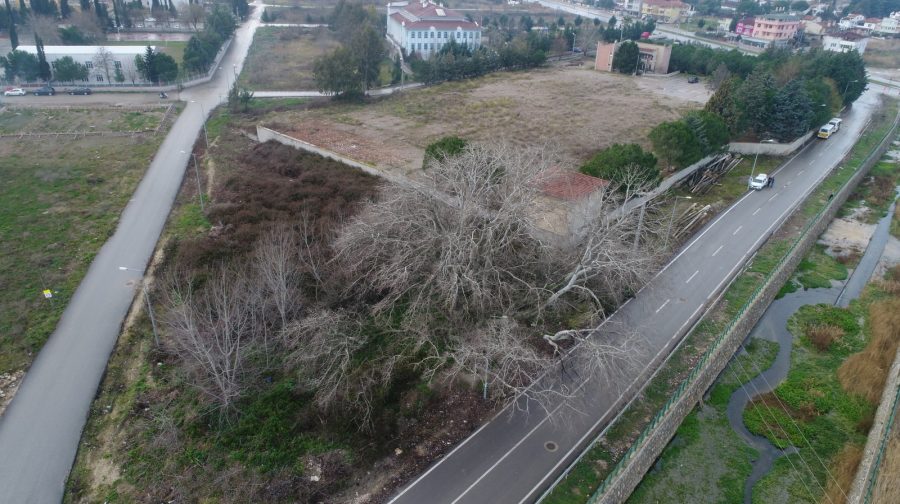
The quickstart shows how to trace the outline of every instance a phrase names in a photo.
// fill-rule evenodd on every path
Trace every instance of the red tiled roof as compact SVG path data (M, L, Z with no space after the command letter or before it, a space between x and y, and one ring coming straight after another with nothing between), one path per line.
M399 13L394 13L390 15L394 20L402 25L407 29L428 29L431 27L442 30L454 30L458 27L462 29L473 30L478 28L478 24L467 20L431 20L411 21Z
M610 183L606 180L576 172L557 169L551 169L543 178L540 183L540 189L545 195L569 201L576 201L584 198Z

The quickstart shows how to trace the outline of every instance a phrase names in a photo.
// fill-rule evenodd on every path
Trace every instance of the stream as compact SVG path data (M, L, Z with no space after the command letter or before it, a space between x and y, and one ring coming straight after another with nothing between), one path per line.
M741 373L758 374L750 381L733 393L729 400L726 414L732 429L749 445L759 452L759 457L753 461L751 474L745 482L744 491L744 504L751 504L753 486L770 471L777 458L797 452L797 448L792 446L783 451L770 443L767 438L750 433L743 421L743 412L748 403L754 398L772 391L787 375L790 368L793 336L787 329L787 320L801 307L808 304L830 303L845 307L860 294L877 266L889 237L890 225L895 208L896 200L885 215L880 219L859 263L846 282L833 281L830 288L799 290L773 302L750 333L744 343L753 337L777 342L779 346L778 354L772 366L763 371L756 368L736 370Z

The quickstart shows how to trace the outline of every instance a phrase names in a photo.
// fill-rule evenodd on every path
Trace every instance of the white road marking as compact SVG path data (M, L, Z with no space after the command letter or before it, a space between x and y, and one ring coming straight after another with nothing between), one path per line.
M786 184L786 186L790 186L792 181L788 181Z
M724 245L719 246L716 250L712 255L712 257L714 257L721 251L724 246Z
M752 215L756 215L760 210L761 212L761 207L759 208L758 209L754 211Z
M743 226L741 225L733 232L733 236L735 236L741 230Z
M770 197L767 201L770 202L776 197L780 194L779 193L775 193L774 195Z
M699 270L697 270L687 279L685 283L689 283L699 272Z
M798 176L799 175L803 174L805 170L801 170L798 172Z
M808 164L810 166L812 166L815 162L815 160L811 160Z
M655 312L655 313L659 313L670 301L670 299L666 299L666 300Z

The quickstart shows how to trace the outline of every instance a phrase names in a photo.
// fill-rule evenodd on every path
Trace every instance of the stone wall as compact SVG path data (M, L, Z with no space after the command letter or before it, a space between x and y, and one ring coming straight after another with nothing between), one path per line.
M786 156L795 152L808 142L814 135L816 131L811 131L792 142L784 144L780 143L759 143L737 142L730 143L728 147L729 151L746 155L753 155L757 154L766 155Z
M899 122L896 118L892 129L873 155L869 156L857 172L832 199L826 209L800 240L785 260L780 263L758 295L739 318L693 382L688 384L679 400L675 401L653 431L646 438L643 445L634 452L630 460L622 461L623 468L618 477L611 481L602 495L595 494L589 501L593 503L611 504L625 501L642 479L647 470L651 467L667 445L684 419L691 411L719 375L775 297L783 284L790 278L799 263L813 245L855 188L884 153L890 145L890 140L896 133Z

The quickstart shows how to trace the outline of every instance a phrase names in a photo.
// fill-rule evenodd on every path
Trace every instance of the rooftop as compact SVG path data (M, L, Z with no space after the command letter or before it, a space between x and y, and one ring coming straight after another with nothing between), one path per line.
M590 195L599 189L605 187L610 183L606 180L583 174L579 172L568 171L555 168L548 171L541 181L540 189L545 195L569 201L575 201L580 200Z
M63 56L77 54L95 54L99 48L103 47L113 55L130 56L134 56L139 54L143 55L146 50L146 46L140 45L138 46L44 46L44 51L46 55L58 55ZM27 53L37 54L36 46L32 45L21 45L16 48Z
M433 2L413 1L406 4L390 4L398 9L389 16L409 29L427 29L433 27L437 29L478 29L478 23L469 20L463 15Z
M797 16L788 14L764 14L766 15L761 15L756 19L762 19L770 21L779 21L786 22L795 21L799 21L799 18Z

